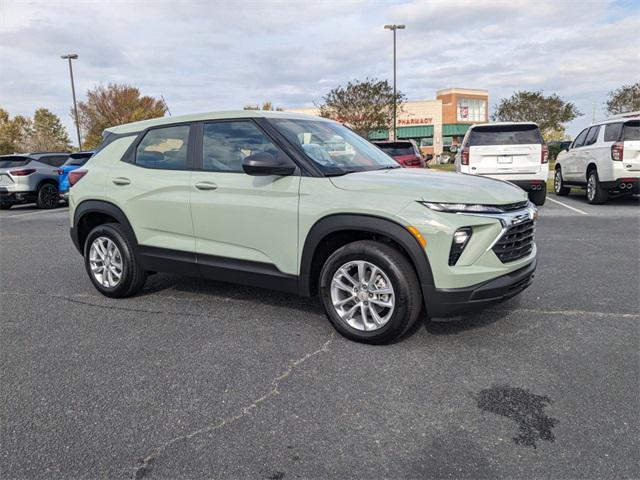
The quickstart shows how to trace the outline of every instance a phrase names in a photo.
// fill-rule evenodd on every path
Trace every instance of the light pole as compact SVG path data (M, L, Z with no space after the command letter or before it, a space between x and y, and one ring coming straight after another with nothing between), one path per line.
M78 143L79 150L82 150L81 140L78 115L76 99L74 82L72 66L72 59L78 59L78 54L67 54L60 57L63 59L68 59L71 83L72 92L74 108L76 129L77 133Z
M401 29L406 29L405 25L401 24L389 24L384 26L385 29L393 30L393 136L394 142L397 138L397 128L396 117L397 113L396 96L396 30Z

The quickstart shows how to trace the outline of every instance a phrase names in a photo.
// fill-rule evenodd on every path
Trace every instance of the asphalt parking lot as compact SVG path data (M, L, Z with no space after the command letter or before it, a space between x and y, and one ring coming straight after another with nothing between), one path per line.
M640 478L640 434L640 210L637 199L619 199L602 206L588 206L583 194L551 199L542 209L538 228L539 266L535 284L518 297L473 317L425 323L409 337L391 346L375 347L352 343L335 334L316 301L257 289L160 274L151 277L143 294L127 300L109 300L94 291L68 235L67 210L41 211L28 206L0 212L1 412L1 478L243 478L260 479L319 478L477 478L497 477L598 478Z

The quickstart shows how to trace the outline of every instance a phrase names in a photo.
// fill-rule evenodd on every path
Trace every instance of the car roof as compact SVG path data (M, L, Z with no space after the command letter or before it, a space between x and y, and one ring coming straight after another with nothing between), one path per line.
M415 142L411 139L401 139L397 140L377 140L372 142L372 143L377 144L385 144L404 143L411 143Z
M333 120L305 114L288 112L267 111L257 110L242 110L238 111L228 111L201 113L179 116L163 117L135 122L107 128L105 131L116 134L136 133L151 127L181 123L210 120L231 119L258 118L269 118L288 119L311 120L333 122Z
M620 114L601 121L590 124L589 126L601 125L613 123L619 123L628 121L633 120L640 120L640 112L630 112L628 113Z
M538 127L538 124L534 122L528 121L521 122L517 122L513 121L515 122L496 122L480 123L471 125L470 129L478 127L493 126L502 126L523 125L533 125L537 127Z

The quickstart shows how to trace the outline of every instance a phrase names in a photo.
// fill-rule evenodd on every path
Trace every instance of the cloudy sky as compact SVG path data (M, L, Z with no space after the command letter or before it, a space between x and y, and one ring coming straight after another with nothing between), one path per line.
M73 130L69 113L71 98L67 64L59 56L72 51L80 56L73 66L79 99L97 83L123 82L138 86L144 94L165 97L173 115L205 111L235 109L267 99L282 107L310 106L331 88L352 79L368 77L392 78L392 34L382 28L385 23L404 23L408 28L398 33L398 88L411 99L432 99L438 89L452 87L489 89L491 106L518 88L554 92L577 104L585 115L568 126L571 134L590 121L594 103L600 118L607 91L640 79L640 0L618 1L417 0L402 1L328 0L293 1L34 1L0 0L0 105L12 114L29 114L42 105L60 115L71 134Z

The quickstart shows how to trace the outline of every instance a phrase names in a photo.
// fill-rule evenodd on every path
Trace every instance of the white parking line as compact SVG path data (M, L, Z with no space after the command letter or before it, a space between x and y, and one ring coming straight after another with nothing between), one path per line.
M564 203L551 198L547 197L547 201L548 200L555 203L565 207L576 212L584 215L588 215L588 213Z
M15 218L19 218L32 215L36 215L48 213L49 214L53 214L57 212L68 212L68 210L66 209L57 209L53 210L41 210L33 212L15 214L13 215L9 215L5 217L2 218L6 219Z

